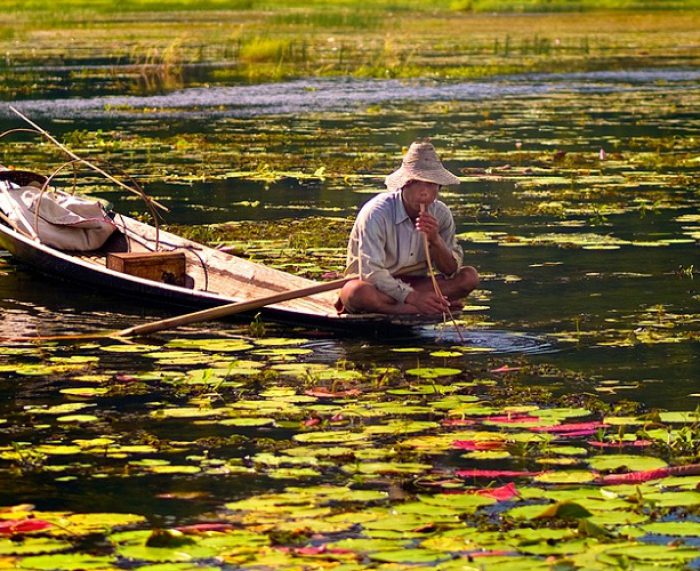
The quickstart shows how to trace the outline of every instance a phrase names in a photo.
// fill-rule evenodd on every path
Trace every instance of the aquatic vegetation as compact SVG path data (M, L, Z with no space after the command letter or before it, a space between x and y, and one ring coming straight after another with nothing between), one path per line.
M11 30L0 34L0 47L5 58L0 63L0 94L12 98L36 97L38 93L159 93L189 87L265 81L314 76L340 76L463 80L532 71L579 71L622 66L660 66L697 63L696 45L699 26L697 12L658 11L659 3L625 2L625 8L656 11L585 13L594 3L597 10L620 8L619 2L576 2L577 18L556 14L512 14L506 19L491 11L541 10L539 2L498 3L482 0L464 3L442 0L426 13L424 5L414 0L401 2L399 10L394 2L355 3L259 3L249 0L234 2L126 2L115 6L77 1L56 6L42 2L17 4L5 0L0 9L13 15ZM546 1L549 13L572 4ZM672 5L698 8L696 0L679 0ZM454 29L469 30L469 34L455 35Z
M307 2L297 10L256 10L257 2L246 0L235 5L201 4L218 12L155 12L191 3L125 2L137 16L115 15L105 3L81 15L71 2L60 16L34 3L16 11L11 32L0 28L2 99L57 97L52 130L82 155L100 157L130 172L172 210L165 216L170 230L298 274L329 280L343 270L346 241L357 207L379 189L412 137L432 136L463 185L442 191L456 218L467 261L478 266L483 280L461 314L464 343L445 325L391 337L382 332L349 339L302 327L281 327L250 315L244 324L210 323L129 344L118 342L0 346L0 566L33 569L383 568L387 569L690 568L697 566L698 442L697 344L700 327L697 286L698 196L697 81L674 70L696 63L697 14L580 15L575 20L555 15L501 17L457 12L482 9L486 2L438 4L435 12L395 11L388 25L381 2L358 11ZM45 282L0 257L0 335L92 331L162 316L157 309ZM514 76L486 81L472 92L461 83L324 81L274 86L277 104L244 90L216 91L217 87L273 78L326 75L458 79L521 71L606 69L613 63L624 71L539 78ZM44 171L56 168L54 150L18 134L2 146L2 164ZM140 208L102 182L65 172L58 183L110 199L120 211ZM165 99L100 99L97 95L164 93ZM173 89L204 87L169 99ZM187 94L226 100L176 99ZM641 65L666 69L631 71Z
M146 569L154 563L285 567L346 562L361 570L388 561L404 567L427 562L446 569L482 556L495 566L573 562L602 569L617 567L622 559L680 569L697 555L693 542L699 527L689 516L700 503L697 466L673 466L676 457L667 443L675 437L697 442L698 413L688 410L616 417L602 401L581 408L550 396L510 405L506 386L516 391L524 381L547 384L547 371L504 366L475 378L470 371L437 367L409 368L412 353L404 352L406 364L380 387L372 385L370 368L342 381L342 371L319 362L315 346L306 339L265 337L260 339L179 337L159 347L159 360L148 362L149 346L123 345L133 356L143 355L140 379L107 374L97 387L77 370L60 382L64 389L50 407L40 405L42 396L31 398L36 404L13 414L13 438L29 440L13 446L0 442L0 472L7 476L17 469L30 478L49 476L56 484L141 481L155 490L206 489L211 481L232 482L243 477L279 481L282 487L211 505L208 514L174 526L150 527L139 513L139 504L127 500L122 513L84 513L67 510L49 511L29 505L8 505L0 510L0 560L25 568L100 568L123 565ZM276 364L275 354L261 354L255 347L297 347L310 349L295 365L307 368L309 385L301 385ZM119 345L93 345L80 350L78 355L108 371L119 365ZM210 355L209 385L191 384L192 368L178 360L183 349ZM128 421L116 419L119 389L125 384L141 386L146 409L131 408ZM84 547L88 538L104 543L99 556ZM62 347L44 348L44 354L61 356ZM176 425L189 439L169 436ZM440 355L422 358L428 365L446 358ZM3 357L31 361L31 354ZM197 494L178 500L198 503ZM137 421L139 432L124 430ZM464 354L455 346L451 358Z

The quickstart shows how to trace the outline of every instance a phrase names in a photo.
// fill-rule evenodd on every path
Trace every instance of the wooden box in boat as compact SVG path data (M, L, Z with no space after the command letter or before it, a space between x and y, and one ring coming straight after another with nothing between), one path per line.
M182 286L186 286L186 258L184 252L173 251L169 252L116 252L108 253L106 259L106 265L108 269L138 277L164 283Z

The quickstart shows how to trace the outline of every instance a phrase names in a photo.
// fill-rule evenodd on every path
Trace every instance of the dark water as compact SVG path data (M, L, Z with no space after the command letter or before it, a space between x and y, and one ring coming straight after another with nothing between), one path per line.
M700 151L698 70L650 71L521 76L462 84L431 84L348 80L302 81L260 86L191 89L153 97L106 96L27 100L12 103L57 135L79 129L102 130L153 138L205 133L218 145L241 144L257 154L266 143L270 155L290 154L300 170L311 162L339 160L362 153L384 153L358 180L282 178L268 182L240 179L151 183L147 190L169 206L168 222L190 224L316 216L352 216L399 161L401 146L427 135L446 155L445 166L468 177L462 185L445 193L444 200L453 207L459 232L490 231L524 238L589 233L627 241L614 250L588 249L562 242L530 246L464 241L465 261L483 274L482 292L471 303L481 306L461 341L452 330L419 329L397 337L345 338L322 332L269 326L273 335L309 336L313 355L304 359L326 363L341 361L405 367L416 366L415 355L390 352L394 348L419 346L434 351L461 344L480 349L448 363L479 373L507 364L552 366L551 389L559 393L597 392L604 400L638 400L646 408L693 410L698 404L700 305L697 277L697 220L680 218L698 213L697 179ZM0 267L0 336L112 329L167 315L166 311L98 292L78 290L69 284L11 264ZM138 511L179 516L208 509L205 501L174 506L173 500L154 499L159 479L126 480L56 485L50 474L24 483L15 481L11 491L0 494L0 504L45 495L49 506L85 509L98 500L103 510L117 510L132 494L149 503ZM48 378L0 383L0 417L12 415L15 408L42 398L49 402L56 385ZM121 165L141 171L170 160L156 149L148 159L140 151L115 153ZM130 413L157 396L106 403L128 424ZM122 356L101 356L101 368L123 372L141 363ZM572 182L554 185L535 180L537 173L522 174L522 168L543 168ZM553 163L551 157L557 150L585 157L574 178L571 165ZM237 334L237 324L211 324L189 329L207 335ZM279 482L241 482L234 493L243 498L250 489L280 486ZM0 129L21 125L3 103L0 107ZM118 209L133 210L134 203L107 192ZM227 495L220 480L208 482L212 497ZM547 211L544 202L563 202L569 213ZM187 159L175 157L171 169L187 173ZM601 148L622 158L597 159ZM500 176L484 169L509 166ZM647 212L636 208L642 198L650 204ZM256 208L236 203L255 200L262 204ZM643 336L647 331L658 332L653 343ZM638 342L619 347L633 334Z
M179 119L183 117L196 118L245 117L274 114L294 114L344 110L348 111L359 110L362 106L408 102L457 101L482 101L494 98L511 98L553 95L560 93L591 94L621 92L645 92L651 95L673 89L683 90L694 87L700 79L699 70L653 70L587 72L563 74L531 74L492 80L461 83L437 83L420 81L333 79L310 79L259 85L195 88L188 88L161 95L106 95L70 98L32 99L13 103L17 109L34 117L96 119L133 117L133 110L155 109L157 114L163 117ZM10 115L6 109L1 114Z

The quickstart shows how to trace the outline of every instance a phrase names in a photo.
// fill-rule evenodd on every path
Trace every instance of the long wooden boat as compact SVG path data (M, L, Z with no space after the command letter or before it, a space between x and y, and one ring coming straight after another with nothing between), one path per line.
M258 299L282 292L304 288L321 283L271 268L183 238L121 214L115 214L112 218L118 229L100 249L86 252L74 252L61 250L48 246L29 234L12 226L9 215L0 208L0 248L6 250L18 260L29 265L43 273L92 286L106 295L117 293L141 300L180 308L201 309ZM338 292L331 291L262 307L263 315L270 320L338 329L376 329L388 326L408 327L437 320L420 316L393 316L381 314L339 314L334 306ZM108 257L128 253L136 258L140 252L148 256L155 252L168 253L183 253L185 260L185 281L183 285L142 277L108 267ZM18 187L14 182L0 180L6 189ZM245 318L250 319L252 313L248 313Z

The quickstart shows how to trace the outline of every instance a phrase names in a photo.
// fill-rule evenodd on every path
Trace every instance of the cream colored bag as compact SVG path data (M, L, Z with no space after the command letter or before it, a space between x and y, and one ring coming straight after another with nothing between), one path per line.
M32 186L8 189L5 185L5 190L0 193L0 208L17 228L24 232L37 237L42 244L62 250L73 251L87 251L99 249L116 229L116 225L107 215L102 205L92 199L59 192L43 192Z

